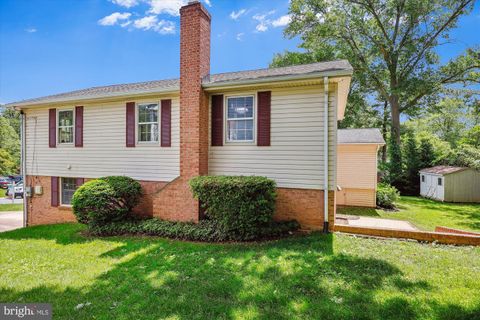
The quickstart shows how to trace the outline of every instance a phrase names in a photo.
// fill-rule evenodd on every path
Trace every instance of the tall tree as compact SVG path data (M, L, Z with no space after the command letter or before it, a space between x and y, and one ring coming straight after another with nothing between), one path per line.
M417 146L417 142L415 138L412 133L408 133L405 149L405 178L406 182L403 187L402 194L411 195L419 195L419 171L421 167L419 156L419 151Z
M360 83L373 88L379 101L388 101L390 108L391 134L397 144L400 145L400 114L405 113L411 115L417 114L420 107L444 85L459 83L466 85L480 82L480 48L470 48L463 54L442 65L435 49L449 38L450 31L456 27L459 17L471 12L475 0L343 0L333 3L329 0L291 0L290 6L291 22L286 30L286 34L292 37L301 35L303 42L301 47L316 52L323 49L329 52L339 52L352 63L357 75L361 76Z

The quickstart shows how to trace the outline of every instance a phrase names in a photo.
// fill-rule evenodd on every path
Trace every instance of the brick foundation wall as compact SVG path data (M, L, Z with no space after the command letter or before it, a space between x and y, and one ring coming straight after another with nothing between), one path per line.
M76 219L72 211L71 207L62 206L54 207L51 206L51 176L27 176L27 186L37 186L39 185L43 187L43 195L35 195L27 199L27 211L28 209L27 225L36 225L70 222L76 222ZM143 216L153 216L154 206L153 196L168 184L165 182L139 181L142 186L144 194L140 203L133 211L137 214Z
M274 217L277 220L289 220L296 219L300 224L302 229L313 230L323 230L324 214L324 194L323 190L304 189L278 188L277 193L276 209ZM329 228L333 228L336 207L335 202L335 191L329 191Z

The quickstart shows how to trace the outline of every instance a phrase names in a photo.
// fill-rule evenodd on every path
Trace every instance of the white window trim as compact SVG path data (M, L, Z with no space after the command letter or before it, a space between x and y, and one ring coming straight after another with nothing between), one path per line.
M56 142L57 146L73 146L75 142L75 125L76 121L75 116L75 108L61 108L56 110ZM60 136L59 131L61 127L70 127L68 126L60 126L59 123L60 118L59 116L60 112L64 112L62 111L72 111L73 118L72 125L72 133L73 137L72 142L60 142Z
M240 145L252 145L256 144L256 135L257 125L256 121L257 117L257 92L250 92L248 93L244 93L232 95L225 95L224 100L224 112L223 116L224 120L224 129L223 127L224 134L225 144ZM231 120L253 120L253 140L229 140L228 133L228 98L240 98L243 97L253 97L253 118L236 118Z
M68 177L60 177L59 186L59 194L60 206L65 207L72 207L72 204L67 204L63 203L63 179L67 178L68 179L72 179L76 180L76 178Z
M137 145L153 145L155 146L160 145L161 139L161 127L160 129L161 121L161 105L160 101L154 101L148 102L137 102L135 105L135 137ZM158 107L158 111L157 109L158 114L157 118L158 134L158 141L141 141L139 140L140 136L139 127L140 124L139 119L139 106L142 105L148 105L150 104L156 104ZM155 124L155 122L142 122L142 124Z

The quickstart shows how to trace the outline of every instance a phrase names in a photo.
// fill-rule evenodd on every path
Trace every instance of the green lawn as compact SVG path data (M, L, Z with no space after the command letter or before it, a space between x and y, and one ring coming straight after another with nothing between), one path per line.
M6 196L7 189L4 189L0 188L0 198L2 198Z
M54 319L470 319L480 319L480 248L443 246L404 241L369 239L337 234L331 235L314 234L260 244L201 244L150 238L84 238L78 232L84 228L77 224L32 227L0 234L0 302L47 302L53 304Z
M480 204L464 204L444 203L418 197L410 197L402 196L397 205L400 211L385 211L380 209L347 207L338 209L336 213L345 214L367 216L406 220L412 223L420 229L428 231L433 231L436 226L443 226L465 230L480 231Z
M0 204L0 212L11 211L22 211L23 209L23 205L21 204ZM7 189L0 189L0 198L1 198L5 197Z

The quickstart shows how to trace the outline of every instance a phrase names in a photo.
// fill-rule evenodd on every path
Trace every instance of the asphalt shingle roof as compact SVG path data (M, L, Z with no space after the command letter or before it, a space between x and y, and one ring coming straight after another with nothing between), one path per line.
M339 129L337 135L337 140L338 144L369 144L367 143L376 144L386 144L379 129L375 128L364 128L362 129Z
M123 84L101 86L57 94L36 98L15 102L7 104L7 106L21 106L52 103L88 99L95 99L143 94L179 91L179 79L171 79L169 80L162 80ZM286 67L261 69L236 72L232 72L216 74L211 75L203 80L203 85L208 86L222 85L238 81L249 81L268 80L272 78L286 76L298 76L334 72L338 71L347 74L351 74L353 70L350 64L345 60L333 61L309 64Z
M444 175L462 171L467 169L469 168L463 167L450 166L440 165L442 166L437 166L420 170L420 172L425 173L430 173Z

